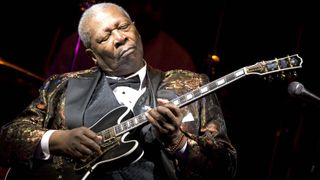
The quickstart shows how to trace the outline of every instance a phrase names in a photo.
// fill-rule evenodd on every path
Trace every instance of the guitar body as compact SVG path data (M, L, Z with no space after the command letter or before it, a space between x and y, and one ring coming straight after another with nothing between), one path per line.
M75 167L75 171L80 171L84 170L87 171L91 171L101 167L104 169L109 169L116 168L133 163L140 159L145 152L139 147L138 141L134 140L130 140L129 135L129 131L121 136L118 136L113 134L106 137L103 137L104 141L100 146L103 153L100 155L95 154L84 162L80 161L76 162ZM97 133L101 132L109 127L110 127L110 121L113 124L119 124L123 121L133 117L133 114L131 110L125 106L121 106L114 109L108 113L96 122L90 129Z

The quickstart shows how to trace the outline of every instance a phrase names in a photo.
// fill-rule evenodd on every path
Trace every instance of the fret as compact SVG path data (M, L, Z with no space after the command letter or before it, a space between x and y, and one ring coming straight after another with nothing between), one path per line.
M124 129L127 129L131 127L130 124L130 120L126 121L124 121L124 125L126 128Z
M120 123L120 124L114 126L115 131L116 135L120 135L146 122L147 122L147 121L146 117L142 114L141 114L137 116L129 119Z
M177 98L172 101L177 107L180 103L180 98Z
M208 87L207 86L209 85L206 85L200 88L200 93L204 93L208 91Z
M193 98L193 94L191 93L190 93L186 95L186 100L189 100Z
M239 70L234 73L235 77L241 76L245 74L244 70L243 69L243 68Z
M216 81L217 86L219 86L225 83L226 81L226 80L222 78L223 79L218 79L217 83Z
M121 125L118 124L117 126L116 124L114 128L116 133L117 134L121 133Z
M212 83L208 84L209 88L208 92L210 92L217 87L217 83L216 85L215 81Z
M140 114L138 117L138 124L141 124L147 121L147 119L145 115L144 114Z
M194 97L197 97L201 95L202 93L201 89L199 88L200 89L195 89L193 92Z
M135 125L138 124L138 118L134 118L133 121Z
M126 130L128 129L128 127L127 120L126 122L125 120L123 124L122 122L121 125L123 128L121 129Z
M227 82L225 85L230 83L243 77L246 75L245 70L246 69L242 68L238 70L232 73L231 73L226 76Z
M135 125L133 120L135 119L129 119L131 120L127 120L129 121L127 122L129 127L131 127Z

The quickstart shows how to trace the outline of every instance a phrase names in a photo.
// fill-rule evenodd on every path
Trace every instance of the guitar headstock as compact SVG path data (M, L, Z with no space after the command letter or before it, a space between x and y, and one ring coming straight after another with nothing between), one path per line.
M277 72L281 72L295 69L302 68L303 59L297 54L294 55L292 55L280 58L276 58L272 60L264 61L259 62L253 65L245 67L246 74L255 74L262 75L269 74Z

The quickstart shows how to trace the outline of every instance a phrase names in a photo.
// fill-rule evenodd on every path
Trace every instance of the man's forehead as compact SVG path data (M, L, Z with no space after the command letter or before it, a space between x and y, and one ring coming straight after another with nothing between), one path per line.
M130 19L127 16L123 11L116 7L110 6L105 8L101 11L97 12L96 13L94 17L95 20L99 22L104 21L107 19L111 21L114 20L124 19L125 20Z

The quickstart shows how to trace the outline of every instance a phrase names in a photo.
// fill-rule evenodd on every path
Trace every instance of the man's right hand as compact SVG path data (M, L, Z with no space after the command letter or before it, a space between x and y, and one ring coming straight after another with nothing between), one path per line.
M98 135L88 128L84 127L80 127L75 129L67 130L58 130L54 132L51 136L49 140L49 144L50 154L62 155L78 159L85 159L89 156L96 152L101 153L101 149L99 145L102 139L102 137Z

